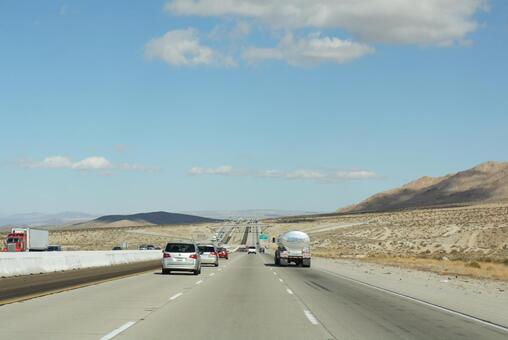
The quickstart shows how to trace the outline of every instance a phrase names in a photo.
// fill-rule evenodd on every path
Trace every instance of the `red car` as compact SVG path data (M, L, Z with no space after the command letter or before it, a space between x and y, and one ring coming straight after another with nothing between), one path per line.
M218 250L219 258L223 258L227 259L229 258L229 254L226 248L219 248Z

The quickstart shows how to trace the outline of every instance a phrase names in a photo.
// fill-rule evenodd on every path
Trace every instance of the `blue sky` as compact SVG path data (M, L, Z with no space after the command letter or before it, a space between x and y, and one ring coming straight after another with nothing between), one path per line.
M301 1L271 2L243 0L221 2L176 0L129 3L118 1L0 1L0 209L0 214L35 211L54 212L73 210L97 213L123 213L154 210L172 211L263 208L329 211L425 175L436 176L462 170L488 160L507 161L508 144L508 2L499 0L486 1L472 0L422 1L426 8L415 9L412 1L393 9L389 1L362 0L362 10L348 7L352 2L338 0L318 9Z

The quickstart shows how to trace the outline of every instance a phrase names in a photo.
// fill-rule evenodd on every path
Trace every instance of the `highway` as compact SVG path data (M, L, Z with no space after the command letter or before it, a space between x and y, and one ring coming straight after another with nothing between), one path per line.
M506 331L389 294L342 278L316 268L274 267L272 256L260 254L233 253L229 260L221 260L220 267L204 267L201 275L161 275L159 270L153 270L137 275L6 305L0 307L0 326L2 338L28 339L39 338L62 339L167 339L171 338L192 339L485 339L508 339ZM246 229L246 245L255 244L257 232L255 227Z

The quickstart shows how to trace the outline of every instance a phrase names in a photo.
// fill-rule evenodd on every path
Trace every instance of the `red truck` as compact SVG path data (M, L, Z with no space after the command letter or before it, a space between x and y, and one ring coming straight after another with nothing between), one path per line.
M29 228L12 228L11 232L7 236L4 242L3 252L14 252L37 251L47 251L48 247L48 231L44 230Z

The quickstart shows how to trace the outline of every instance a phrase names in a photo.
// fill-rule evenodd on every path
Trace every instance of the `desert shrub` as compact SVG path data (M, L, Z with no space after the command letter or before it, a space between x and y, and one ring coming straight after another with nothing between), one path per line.
M468 267L480 269L481 267L481 266L478 262L475 261L471 262L465 265Z

